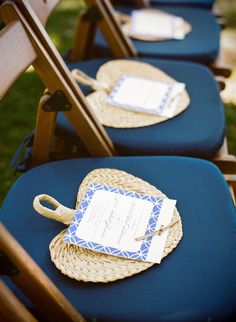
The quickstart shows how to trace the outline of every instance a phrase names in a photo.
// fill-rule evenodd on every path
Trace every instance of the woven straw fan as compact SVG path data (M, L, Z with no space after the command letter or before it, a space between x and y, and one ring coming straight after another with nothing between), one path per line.
M126 259L114 256L96 252L64 242L63 238L67 229L65 229L52 240L49 247L51 259L59 270L64 274L79 281L90 282L100 282L105 283L121 279L142 272L155 264L144 262L130 259ZM152 195L161 198L167 198L163 193L153 186L139 178L120 170L107 168L94 170L87 175L80 186L77 197L76 208L77 210L89 186L93 183L97 183L110 186L135 192ZM34 198L33 206L38 213L44 216L63 223L68 226L71 222L75 214L76 210L62 206L58 201L47 195L40 195ZM163 258L166 256L177 246L183 235L181 219L176 207L172 221L168 231L168 235L163 254ZM55 211L41 205L42 200L52 205Z
M168 120L168 117L148 114L127 110L113 106L107 103L107 98L112 89L123 75L127 75L139 77L145 77L150 79L172 83L177 81L159 69L151 65L142 62L123 60L113 60L115 61L110 61L101 66L98 71L95 79L94 79L77 69L71 71L72 77L78 82L90 87L95 91L87 96L87 100L100 122L105 126L117 128L134 128L147 126L159 123ZM185 89L181 95L181 99L179 104L175 111L174 116L176 116L185 110L188 106L190 102L189 95Z
M134 34L131 29L131 17L128 15L118 12L117 11L116 15L119 20L123 23L122 28L125 34L134 39L140 40L143 41L163 41L170 40L170 38L153 36ZM155 9L141 9L140 12L144 12L152 14L158 14L164 16L171 17L175 17L177 16ZM183 22L184 34L185 36L191 32L192 28L191 24L186 21Z

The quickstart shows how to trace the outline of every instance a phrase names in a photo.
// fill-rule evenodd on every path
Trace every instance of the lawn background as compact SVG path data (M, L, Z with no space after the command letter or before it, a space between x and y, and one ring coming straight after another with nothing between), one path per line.
M34 128L37 105L40 97L44 89L43 85L31 67L15 84L0 103L0 131L1 135L0 146L0 204L4 199L8 190L15 180L14 172L9 166L13 155L25 136ZM77 0L61 0L59 4L47 24L47 30L56 46L63 56L70 47L76 22L82 2ZM236 106L232 103L227 103L225 106L227 121L227 134L229 142L230 153L236 154ZM236 32L236 6L232 5L235 0L218 0L219 5L229 23L228 30Z

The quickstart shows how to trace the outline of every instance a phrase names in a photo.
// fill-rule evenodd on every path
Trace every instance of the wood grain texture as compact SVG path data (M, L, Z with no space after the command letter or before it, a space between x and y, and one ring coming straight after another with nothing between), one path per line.
M21 20L35 50L37 57L33 64L36 71L51 94L58 90L63 91L72 107L71 111L64 113L69 120L80 138L92 156L110 156L116 153L112 143L108 137L106 139L106 133L102 126L96 121L95 116L92 120L84 107L90 109L82 93L79 102L71 87L58 69L53 60L39 41L27 22L21 14L15 4L7 2L1 7L2 15L6 24L16 20ZM37 147L38 151L37 156L44 152L45 148L43 142L45 141L43 140L36 140L35 142L42 142ZM36 133L43 138L45 134L42 127L38 127ZM33 154L33 157L38 165L39 161L35 159ZM103 132L98 129L102 128ZM95 125L100 125L100 128ZM75 82L75 86L78 87Z
M0 278L0 304L1 302L0 309L0 321L3 322L37 322L37 321L21 302L18 299L14 294Z
M19 22L12 22L11 24L0 31L0 89L0 100L7 91L13 84L16 80L32 63L36 58L36 54L22 26Z
M30 4L36 14L41 22L45 25L47 21L48 18L55 7L59 2L59 0L29 0ZM22 2L22 0L16 0L15 2L19 4L23 3Z
M107 133L103 127L97 119L93 112L87 103L86 99L80 89L77 83L73 79L70 74L70 72L65 64L65 63L46 32L35 13L32 9L29 2L25 0L20 0L19 7L21 11L20 13L14 5L13 7L15 11L14 15L16 19L20 19L21 21L27 29L30 27L38 38L44 47L65 80L74 94L82 108L86 113L93 123L95 128L99 133L105 143L108 147L109 151L109 155L115 155L117 154L113 143L109 137ZM3 6L6 7L7 3ZM22 16L21 12L24 14Z
M83 318L70 303L45 274L20 245L10 234L1 223L0 225L0 248L7 254L9 258L16 266L20 273L16 276L12 277L13 282L25 293L45 317L48 321L67 322L81 322L85 320Z

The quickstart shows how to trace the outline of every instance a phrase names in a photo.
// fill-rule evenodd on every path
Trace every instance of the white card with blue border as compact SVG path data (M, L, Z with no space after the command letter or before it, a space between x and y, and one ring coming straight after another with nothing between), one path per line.
M169 118L173 117L176 110L180 102L182 94L185 88L185 83L161 81L149 78L126 75L122 75L118 80L107 98L107 103L113 106L120 108L142 113L162 116Z
M172 15L165 14L153 11L143 10L133 10L131 17L131 32L138 35L145 36L158 37L162 38L171 39L181 40L185 38L184 19L180 17Z
M63 240L69 243L98 252L116 256L155 263L160 263L168 234L168 229L164 230L161 234L156 234L150 237L137 241L137 237L143 236L151 233L158 229L171 223L176 203L176 200L155 197L95 183L92 183L87 190L74 218L67 231Z

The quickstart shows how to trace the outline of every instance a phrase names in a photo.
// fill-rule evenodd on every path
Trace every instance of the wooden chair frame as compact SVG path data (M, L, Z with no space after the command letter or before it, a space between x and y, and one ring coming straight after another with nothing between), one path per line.
M93 0L85 0L87 11L79 15L71 53L70 58L71 61L76 61L88 58L88 48L92 47L94 43L95 33L97 26L100 29L109 46L114 57L121 58L137 57L138 54L132 43L131 39L126 35L123 32L120 26L120 23L114 14L114 11L110 1L104 0L105 1ZM87 47L78 46L78 40L83 31L83 38L87 39ZM90 11L96 12L99 17L95 22L92 16L88 15L88 19L86 16ZM91 30L93 30L93 35L89 38L87 37L91 34ZM88 34L85 34L87 30Z
M84 322L84 319L46 275L20 245L10 234L0 222L0 250L1 256L0 260L2 269L3 265L5 270L1 269L1 274L6 275L25 293L39 311L47 320L52 322L56 321L61 322ZM30 322L38 321L33 316L5 284L0 278L0 297L1 301L0 310L0 321L3 322Z
M2 224L0 224L0 254L1 252L0 263L1 273L10 276L11 280L26 294L39 310L49 321L81 322L85 320L80 314L68 301L31 258L6 230ZM6 54L14 42L14 51L11 49L12 55L8 57L4 57L6 60L0 63L0 70L3 71L3 64L13 59L17 60L17 54L16 47L21 46L23 49L20 64L14 65L12 70L12 65L4 65L7 70L0 82L0 86L1 90L0 95L2 96L12 84L17 77L32 63L39 74L43 79L47 87L52 90L62 88L66 93L70 93L69 89L65 86L56 65L52 64L33 33L28 32L28 36L20 23L17 19L13 19L11 13L8 17L8 25L4 30L0 32L0 45L2 40L8 40L8 44L4 49ZM36 321L29 311L24 307L0 279L0 297L1 301L0 312L0 321L7 321L7 314L10 314L11 321ZM228 174L224 177L235 187L236 178L232 175ZM55 70L55 75L51 73L51 77L45 74L45 68L50 68L50 74L52 66ZM71 98L77 101L71 93L70 102L74 103ZM234 167L235 163L229 158L231 166ZM56 84L53 83L57 76L59 79ZM2 265L4 261L9 263L6 266ZM47 64L40 68L42 62ZM19 43L15 41L17 36ZM220 158L218 162L223 162Z
M28 1L24 0L16 0L17 5L9 0L2 6L2 14L7 22L16 20L20 20L27 30L29 26L33 29L35 34L40 42L46 50L69 85L74 92L77 96L79 100L82 95L79 93L78 95L78 86L71 77L70 73L68 69L62 59L42 25L37 16L37 9L36 12L32 9L31 4L34 7L35 0L31 0L29 5ZM216 156L210 159L213 162L221 169L223 173L231 174L236 172L236 157L229 154L227 144L227 139L225 138L224 142L221 148L218 152ZM52 10L50 5L50 1L47 0L47 6L44 6L44 15L45 19L49 16ZM84 110L89 110L89 107L86 107L86 101ZM54 5L57 0L52 0ZM109 4L109 1L105 0L103 1ZM86 0L89 1L94 2L94 0ZM99 127L102 127L101 123ZM100 4L102 3L98 1Z
M86 58L87 48L89 48L93 45L94 41L94 37L88 38L91 34L90 33L90 28L94 29L96 24L100 29L110 48L114 56L123 58L132 57L136 57L138 54L135 49L130 38L124 34L122 30L120 21L115 14L110 0L105 0L101 1L97 0L85 0L86 6L87 4L88 12L92 8L98 12L101 18L98 22L90 21L84 18L84 13L79 16L76 30L74 44L72 48L72 52L70 57L71 61L75 61ZM230 77L232 71L230 66L227 66L223 61L221 51L218 57L214 63L209 65L209 66L216 76ZM87 39L86 43L89 42L88 47L81 47L83 46L78 47L78 40L81 34ZM140 1L138 6L148 6L148 2ZM125 53L121 49L122 46L127 48L128 56L123 54Z
M70 85L74 82L64 62L56 49L37 16L38 12L34 8L36 0L30 0L29 2L25 0L16 0L17 7L10 1L6 1L3 7L2 11L6 11L11 12L11 14L15 19L19 19L24 25L27 19L26 29L29 23L30 27L31 26L38 38L53 60L56 65ZM229 156L226 138L222 147L219 151L217 155L217 161L219 156L227 156L226 161L229 162ZM48 17L52 11L50 8L50 1L47 1L48 6L44 6L44 16ZM107 0L101 2L97 0L99 4L104 3L108 4L108 9L111 3ZM85 0L90 3L91 8L95 8L91 5L97 1L95 0ZM51 0L55 4L55 0ZM234 159L233 155L231 159ZM111 9L107 10L110 11Z
M71 77L70 73L64 62L56 49L37 16L37 12L34 11L31 6L34 2L39 0L32 0L29 2L25 0L16 0L17 5L10 0L6 1L2 7L2 16L8 15L6 21L20 20L27 30L30 25L30 31L32 27L35 34L40 42L46 50L72 90L80 97L78 94L78 86ZM215 157L209 159L216 164L225 173L236 173L236 157L232 155L229 155L227 143L226 137L222 146ZM44 12L44 17L48 17L52 10L50 5L50 1L47 0L47 6L43 6ZM108 3L108 11L110 11L109 6L110 2L107 0L101 2L97 0L99 4L104 3ZM96 0L86 0L91 4L91 8L93 8L92 5ZM86 101L84 101L85 106L84 110L89 110L89 108L86 109ZM54 5L55 5L56 0L52 0ZM99 127L102 127L101 123Z
M28 322L35 322L37 321L34 317L29 311L19 300L3 281L0 277L0 304L1 302L0 311L0 322L13 322L17 321Z
M84 144L92 156L108 156L117 155L114 146L103 127L98 121L92 112L84 96L77 85L75 81L71 80L69 85L51 58L41 44L32 30L23 17L21 17L29 38L32 45L28 45L28 52L25 50L19 50L22 57L15 55L15 64L14 68L20 73L32 64L50 93L61 93L65 95L68 103L69 110L64 112ZM46 112L44 105L41 105L38 111L34 144L33 149L33 161L35 165L50 160L50 152L54 131L57 111ZM0 14L5 24L16 21L20 21L17 15L17 8L15 4L10 5L6 3L0 7ZM1 60L0 65L0 70L6 73L1 72L2 77L0 82L1 88L0 96L3 96L8 87L14 82L15 78L14 72L7 73L5 60ZM9 41L11 48L15 47L15 43ZM25 65L22 64L25 58ZM3 32L7 32L4 28ZM25 56L21 53L25 52Z
M11 279L30 299L45 317L48 321L69 322L81 322L85 320L75 309L38 266L9 233L0 223L0 261L9 263L4 267L0 264L1 274L9 275ZM3 45L5 53L9 51L11 55L5 57L6 61L0 62L0 69L2 72L0 82L0 96L3 96L16 79L28 66L32 64L42 78L46 86L53 91L60 89L64 90L68 94L71 104L79 104L72 93L65 85L56 65L53 64L45 52L32 31L27 30L27 34L15 15L11 11L7 5L8 10L2 12L8 25L0 32L0 45ZM4 283L0 279L0 297L1 301L0 312L0 321L7 321L7 313L11 314L11 321L36 321L32 315L19 301L12 293ZM235 188L236 177L229 174L225 176L229 183ZM81 118L88 128L90 124L84 116L83 110L75 113ZM11 60L18 60L21 64L16 64L12 70L12 64L5 63ZM18 52L18 48L22 49L21 57L17 56ZM54 83L55 77L58 77L58 81ZM49 68L49 72L45 72L45 68ZM12 44L14 44L14 52L12 49Z

